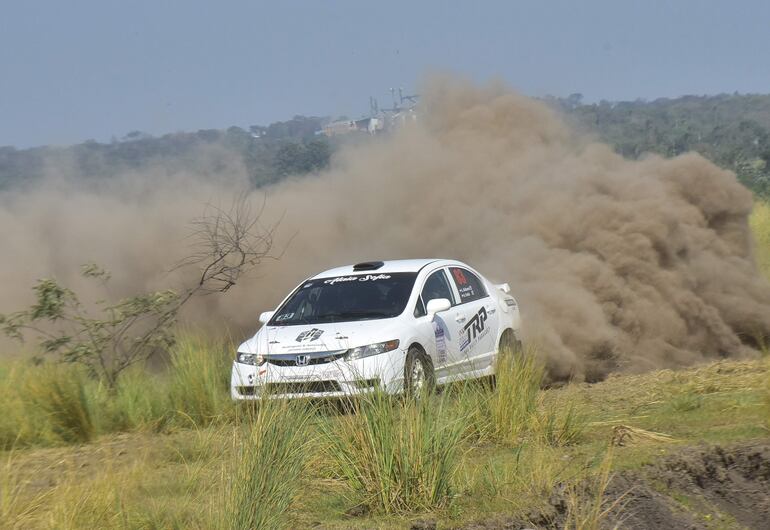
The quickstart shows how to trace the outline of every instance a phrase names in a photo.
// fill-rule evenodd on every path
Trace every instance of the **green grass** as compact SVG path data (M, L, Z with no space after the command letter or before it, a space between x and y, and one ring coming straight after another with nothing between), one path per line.
M16 360L0 365L0 449L82 443L108 433L145 431L158 432L179 428L188 428L232 419L236 409L229 397L228 382L232 348L228 342L208 340L194 335L184 335L171 352L168 370L157 374L137 365L122 374L113 390L86 375L78 366L49 362L34 364Z
M482 381L473 381L456 384L449 392L455 396L470 435L481 442L491 442L511 446L521 443L523 436L530 432L538 412L538 398L544 375L544 367L537 361L536 352L527 350L520 354L502 356L497 365L496 377L491 386Z
M310 423L313 416L312 410L306 403L288 402L281 400L269 400L259 404L249 413L249 417L234 430L232 455L228 466L224 468L224 495L221 501L225 513L223 518L216 517L222 524L217 526L228 529L247 530L258 528L291 528L291 522L287 512L300 491L300 477L311 459L312 448L316 445Z
M170 397L173 408L187 416L197 425L203 425L220 420L234 413L234 407L229 394L229 382L234 346L226 341L212 341L197 335L186 334L181 336L171 354L169 371L170 377Z
M770 278L770 203L764 202L756 202L752 213L750 217L750 223L755 240L755 246L758 265L767 277Z
M166 427L173 417L169 393L169 385L167 378L154 374L148 373L140 367L135 366L121 376L113 393L108 392L107 387L102 387L99 400L103 407L104 413L98 416L100 422L99 429L101 433L149 430L150 431L159 431Z
M40 370L32 377L27 378L23 391L27 398L27 415L39 414L43 416L49 436L55 441L66 443L83 443L92 440L96 434L94 419L94 394L87 389L90 382L81 369L65 365L54 365L45 370Z
M462 419L455 414L456 408L451 407L451 398L446 396L422 396L418 399L397 398L375 391L357 402L353 412L322 424L328 456L335 464L333 470L345 483L353 494L354 503L363 506L369 511L388 514L435 510L448 506L452 498L454 477L462 451L463 434L466 429Z
M494 384L482 381L451 385L438 394L414 401L373 394L341 413L306 402L273 401L254 407L235 407L229 400L227 385L231 347L226 343L184 336L169 359L170 371L150 373L137 367L123 375L112 392L71 365L11 363L0 364L0 443L7 451L0 478L0 515L10 528L295 528L321 524L327 528L404 528L416 517L434 518L447 527L503 513L524 515L542 506L556 488L567 488L567 523L572 528L597 528L605 522L609 505L603 493L614 470L635 469L684 445L766 438L770 430L770 360L720 362L683 371L666 370L641 375L615 376L595 385L576 384L541 390L543 371L533 350L502 359ZM608 452L608 444L625 432L624 445ZM585 496L583 484L592 484L592 495Z
M98 390L98 384L87 378L82 370L69 365L26 366L21 363L14 363L6 366L0 378L0 444L2 448L20 447L30 445L45 445L89 442L97 435L95 413Z
M549 403L542 402L536 414L533 415L533 433L540 442L556 447L574 445L578 443L583 437L586 429L586 417L575 403L562 403L553 401Z
M91 408L98 434L85 446L46 442L57 447L18 449L8 453L0 484L0 510L20 528L243 528L252 526L306 528L320 523L326 528L405 528L416 518L434 518L445 528L501 513L525 515L545 502L555 488L568 488L569 520L573 528L594 528L605 518L608 505L601 492L608 480L607 469L634 469L683 445L768 437L768 361L723 362L679 372L667 371L611 378L595 385L572 384L561 388L537 390L527 404L524 424L511 426L511 416L502 413L493 421L497 392L510 392L508 384L459 386L418 402L375 395L359 403L356 413L317 409L306 402L270 402L263 406L220 413L221 420L196 423L178 413L160 430L154 427L156 397L142 398L135 380L124 390L134 428L123 434L104 434L100 418L116 414ZM609 456L607 449L619 426L633 428L636 434ZM504 432L504 437L477 436L478 428L467 429L473 409L484 419L485 433ZM85 385L85 394L104 406L102 388ZM592 496L577 495L584 480L595 485ZM171 385L148 379L146 383L160 393ZM530 378L514 373L520 390ZM518 362L524 372L535 374L522 357ZM645 435L650 432L671 435L671 439ZM45 425L43 413L34 420ZM359 516L347 515L358 507Z

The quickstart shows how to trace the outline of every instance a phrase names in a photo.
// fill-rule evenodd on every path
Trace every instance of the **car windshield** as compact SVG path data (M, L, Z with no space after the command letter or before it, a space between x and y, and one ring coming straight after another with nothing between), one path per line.
M392 318L402 313L407 303L415 281L416 273L361 274L312 279L302 284L284 304L278 309L268 325L279 326Z

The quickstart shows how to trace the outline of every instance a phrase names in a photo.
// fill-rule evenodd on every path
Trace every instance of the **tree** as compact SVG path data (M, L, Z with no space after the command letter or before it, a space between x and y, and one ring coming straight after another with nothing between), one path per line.
M246 198L236 199L228 210L209 206L201 217L193 221L194 251L174 268L196 268L196 281L179 291L169 289L136 295L114 302L98 301L89 309L76 294L53 279L42 279L34 286L35 302L30 308L7 315L0 315L0 328L8 336L21 341L30 335L35 337L41 351L47 354L56 354L65 362L81 364L95 377L101 378L113 389L122 371L130 366L145 361L157 351L168 349L174 343L174 325L182 307L198 294L219 293L229 290L242 276L258 266L265 259L272 259L273 236L277 224L265 228L260 221L265 204L257 211L252 210ZM84 276L106 284L110 278L110 273L90 263L81 269Z
M331 155L331 149L328 143L323 140L313 140L306 144L296 143L288 143L281 146L276 154L275 162L275 166L277 174L283 177L290 175L303 174L323 169L328 166Z

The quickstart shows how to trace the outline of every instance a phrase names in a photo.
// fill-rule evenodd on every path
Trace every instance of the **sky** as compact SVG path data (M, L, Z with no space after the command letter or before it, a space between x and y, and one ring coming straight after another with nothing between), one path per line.
M152 134L270 123L298 115L359 116L368 112L369 96L375 96L383 107L390 103L390 87L401 87L411 93L430 72L451 72L481 82L498 78L529 96L583 94L586 101L651 99L689 94L770 93L770 3L766 0L581 0L397 1L385 2L318 0L311 1L93 0L4 0L0 5L0 146L66 145L92 139L103 142L136 130Z

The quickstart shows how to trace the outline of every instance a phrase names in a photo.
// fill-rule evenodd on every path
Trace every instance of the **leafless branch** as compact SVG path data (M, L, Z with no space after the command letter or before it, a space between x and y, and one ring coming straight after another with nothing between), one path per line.
M266 207L266 198L264 198L258 209L254 209L246 194L237 197L227 209L208 203L202 216L192 221L193 252L179 263L174 269L196 266L199 271L196 283L186 290L180 301L184 303L193 294L202 293L225 292L235 285L241 276L255 268L266 259L279 259L280 255L276 256L271 253L274 245L274 236L281 219L271 225L266 226L260 221Z

